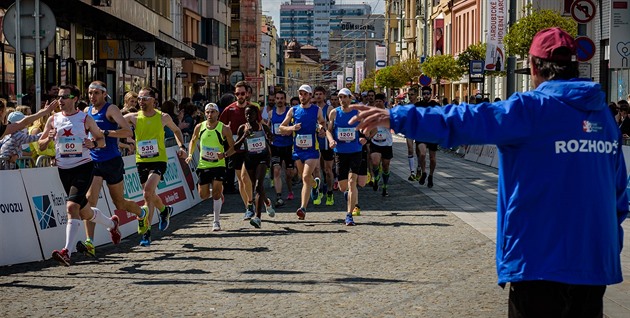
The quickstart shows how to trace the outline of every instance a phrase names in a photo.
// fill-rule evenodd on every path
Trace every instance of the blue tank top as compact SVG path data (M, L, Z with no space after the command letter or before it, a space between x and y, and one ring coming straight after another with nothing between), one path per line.
M318 121L318 116L319 107L315 105L312 105L308 108L302 108L300 104L296 106L293 106L293 125L301 124L301 129L295 132L294 141L294 152L313 150L318 150L319 148L318 142L316 138L317 134L316 130Z
M347 122L354 116L358 114L358 110L352 110L347 113L342 110L342 107L338 107L334 110L336 111L336 116L333 124L334 128L333 135L337 145L334 149L336 153L352 153L361 152L362 146L359 141L359 133L356 129L358 122L351 125Z
M102 148L97 148L90 150L91 157L94 162L103 162L111 159L117 157L121 156L118 146L118 142L117 138L111 137L106 137L106 147ZM93 105L90 105L87 112L95 121L98 126L102 131L109 130L118 130L118 123L113 123L108 120L106 115L108 108L111 104L107 102L99 111L98 113L94 114L92 113Z
M279 127L286 117L287 111L288 113L288 108L285 108L285 113L277 115L275 106L272 110L271 123L271 127L273 138L272 145L278 147L285 147L292 146L293 142L293 136L289 135L281 135L280 132Z
M329 146L328 141L326 137L318 137L318 141L320 145L320 149L327 150L329 149ZM322 112L325 122L325 127L328 127L328 122L329 120L328 115L329 110L330 112L330 107L331 106L327 105L326 106L322 108ZM315 106L319 107L316 105L315 105Z

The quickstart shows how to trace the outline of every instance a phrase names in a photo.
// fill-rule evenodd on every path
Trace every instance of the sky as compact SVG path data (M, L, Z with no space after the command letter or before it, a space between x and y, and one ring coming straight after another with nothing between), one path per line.
M263 14L272 16L274 24L278 30L278 34L280 31L280 5L286 2L290 2L290 0L261 0L263 9ZM336 0L336 4L358 4L365 3L369 4L372 8L372 13L379 14L384 13L385 0ZM312 0L307 0L307 2L312 2Z

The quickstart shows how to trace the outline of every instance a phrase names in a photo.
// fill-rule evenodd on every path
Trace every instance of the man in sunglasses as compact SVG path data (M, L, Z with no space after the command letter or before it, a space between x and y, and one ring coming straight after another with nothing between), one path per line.
M432 143L416 140L415 142L417 158L418 158L418 167L417 171L419 178L419 184L424 185L426 180L428 188L433 188L433 177L436 166L436 153L438 149L438 145L436 143ZM427 86L423 86L421 90L421 99L417 102L413 104L417 107L425 107L440 106L439 103L431 99L432 91L431 87ZM427 148L429 151L429 172L428 177L426 171L426 156Z
M119 226L119 220L117 216L107 217L100 211L92 208L87 199L86 195L93 179L93 163L90 154L91 149L102 148L106 146L104 136L92 117L77 109L76 105L80 93L77 87L71 86L61 86L58 93L61 111L50 117L38 142L39 149L43 150L47 148L49 141L55 140L55 155L59 176L67 196L66 206L68 218L66 225L66 237L64 249L53 251L52 257L63 265L69 266L71 261L69 257L81 226L81 219L98 223L105 226L109 229L113 244L119 244L121 237Z
M135 128L136 144L136 165L143 190L143 194L148 215L148 228L143 235L140 246L149 246L151 242L151 230L150 226L155 207L159 210L159 218L158 229L164 231L168 228L173 208L164 204L156 192L159 182L163 179L167 169L167 157L165 143L165 134L164 127L170 128L173 132L177 143L180 148L177 152L178 157L183 159L187 157L187 150L182 133L169 114L161 112L155 108L157 93L153 88L145 87L138 92L138 99L140 110L136 113L125 114L125 119Z
M239 127L247 122L245 115L245 108L250 105L248 89L249 85L246 81L238 81L235 86L235 95L237 100L224 109L219 118L222 123L230 128L234 139L238 136L237 132ZM234 169L238 182L240 194L246 208L244 220L249 220L254 213L254 202L252 183L247 172L243 167L246 152L243 146L235 149L235 153L229 157L229 162L228 166ZM258 120L261 121L262 117L258 111ZM234 180L227 180L229 182Z

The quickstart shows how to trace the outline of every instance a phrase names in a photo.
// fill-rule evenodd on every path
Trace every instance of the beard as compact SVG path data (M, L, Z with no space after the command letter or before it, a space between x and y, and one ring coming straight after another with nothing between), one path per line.
M149 108L147 104L144 104L140 105L142 111L145 111Z

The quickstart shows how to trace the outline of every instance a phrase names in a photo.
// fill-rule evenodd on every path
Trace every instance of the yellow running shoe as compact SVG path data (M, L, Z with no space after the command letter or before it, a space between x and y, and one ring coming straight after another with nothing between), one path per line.
M357 205L356 204L352 212L352 216L360 216L361 214L361 210L359 206Z
M147 206L142 206L140 211L144 212L144 216L143 218L137 217L138 225L138 234L142 235L143 234L148 230L150 224L149 223L148 218L149 214Z
M320 205L323 197L323 193L319 193L316 199L313 200L313 204L316 205Z

